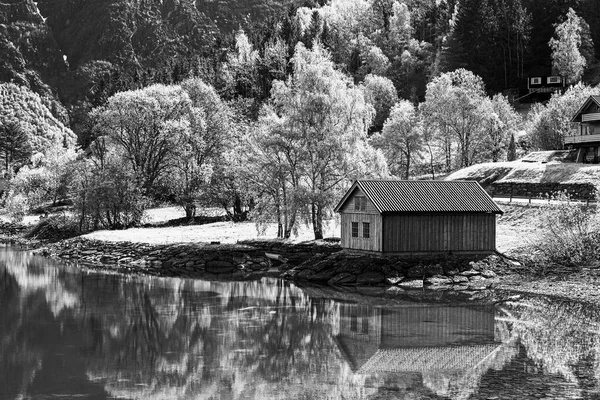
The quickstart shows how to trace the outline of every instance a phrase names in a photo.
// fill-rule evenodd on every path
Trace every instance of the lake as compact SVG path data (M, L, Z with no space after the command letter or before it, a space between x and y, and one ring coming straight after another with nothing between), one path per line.
M530 399L600 398L600 313L597 307L539 297L521 298L495 305L461 299L433 301L418 290L383 299L322 288L301 288L277 279L240 282L213 282L198 280L129 276L86 271L0 245L0 399L449 399Z

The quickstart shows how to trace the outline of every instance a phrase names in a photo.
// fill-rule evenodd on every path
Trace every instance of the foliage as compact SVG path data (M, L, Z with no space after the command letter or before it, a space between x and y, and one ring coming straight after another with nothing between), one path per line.
M29 212L30 206L28 199L28 197L22 194L16 194L9 191L6 196L5 203L5 208L11 221L11 222L18 223L22 222L25 216Z
M143 89L118 93L110 98L105 106L95 109L93 116L96 122L96 132L110 141L109 145L118 146L129 163L134 175L135 182L144 190L146 194L150 194L154 184L168 172L171 157L178 145L178 140L182 133L189 128L191 121L186 118L190 112L191 102L187 93L179 86L154 85Z
M0 125L0 159L3 159L4 169L12 173L23 165L27 163L31 155L31 147L30 149L28 138L18 121L14 120L12 121L5 121L4 125Z
M388 119L392 106L398 101L398 96L392 81L390 79L380 76L368 74L362 84L364 94L366 101L370 103L375 109L375 113L372 124L370 128L370 132L379 132L383 127L384 122Z
M73 178L73 163L78 156L74 149L64 149L59 145L48 149L46 154L38 153L33 156L31 165L27 165L21 168L14 178L10 183L10 187L12 191L12 195L21 195L26 196L31 207L38 207L44 203L49 201L55 204L58 199L67 197L71 182Z
M421 106L421 110L430 129L436 129L437 137L444 149L447 171L452 170L452 148L456 146L457 160L456 164L460 168L467 167L478 161L482 155L481 151L485 143L485 130L487 119L491 112L491 104L485 93L482 79L468 70L461 69L443 74L433 79L427 86L426 100Z
M112 151L108 151L104 155L102 162L91 159L82 159L75 166L76 178L73 184L74 199L74 207L77 213L80 231L96 230L100 228L121 229L137 225L143 221L144 211L149 205L149 200L144 195L140 187L136 184L136 176L130 165L118 154Z
M570 122L571 119L578 109L589 96L597 93L597 89L593 88L581 83L570 87L564 94L554 94L546 105L536 104L530 112L527 130L530 140L530 142L534 149L546 150L563 149L564 136L570 136L576 132L576 125Z
M374 136L372 140L376 147L381 148L386 157L391 174L404 177L404 179L408 179L411 171L411 162L418 151L422 150L423 142L423 128L417 110L413 104L406 100L402 100L394 105L387 120L384 125L381 135Z
M29 147L31 153L44 152L49 148L59 145L68 148L75 146L76 138L72 131L52 115L51 111L45 106L40 96L34 93L25 87L3 82L0 86L0 126L9 126L17 121L22 132L18 135L25 135L27 139L24 145Z
M583 74L584 69L586 65L586 60L582 55L580 51L580 47L582 43L581 34L582 29L580 19L572 8L568 8L567 19L562 23L555 26L555 38L550 38L549 45L552 50L552 64L553 68L559 75L564 76L569 84L571 84L579 82Z
M501 93L492 97L490 105L490 113L486 122L487 126L487 151L489 155L487 158L494 162L501 161L502 155L509 145L507 141L512 141L514 154L510 156L516 160L516 149L514 141L514 136L521 121L521 117Z
M283 237L289 237L299 213L309 208L309 214L316 238L322 238L323 219L344 186L349 180L365 173L368 167L374 175L382 172L380 156L369 150L369 145L365 143L366 135L373 113L372 107L365 101L362 91L356 87L340 72L335 69L328 53L316 41L310 51L302 43L297 46L293 60L293 75L285 82L274 82L270 105L264 109L255 140L254 156L268 186L264 193L270 195L278 209L278 219L284 222ZM361 165L355 157L361 150L370 156L365 160L372 165Z
M445 51L445 70L452 70L458 68L465 68L482 77L487 87L494 91L519 86L521 79L525 77L524 71L530 40L532 15L523 4L521 0L495 1L463 0L458 3L457 12L453 19L453 25Z
M543 272L555 265L574 267L578 269L591 263L600 261L600 231L598 227L598 213L582 205L572 203L566 194L561 193L551 198L552 202L542 212L543 234L541 240L535 245L539 253L536 263L541 266Z

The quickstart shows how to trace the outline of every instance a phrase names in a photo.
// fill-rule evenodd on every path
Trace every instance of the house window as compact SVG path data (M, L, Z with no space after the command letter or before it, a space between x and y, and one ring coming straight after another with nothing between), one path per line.
M363 222L363 238L370 238L370 223L366 222Z
M362 196L356 196L355 199L354 203L355 205L354 210L357 211L366 211L366 197Z
M368 318L364 317L362 319L362 333L364 334L368 334L369 332L369 322Z
M357 222L352 222L352 237L358 237L359 235L359 223Z

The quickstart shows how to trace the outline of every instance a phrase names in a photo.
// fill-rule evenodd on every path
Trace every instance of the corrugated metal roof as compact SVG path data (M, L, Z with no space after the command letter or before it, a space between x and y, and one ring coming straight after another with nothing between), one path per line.
M442 213L465 212L488 213L502 213L502 211L480 185L474 181L418 181L396 180L357 180L335 209L339 211L352 192L356 187L360 188L381 213L423 212Z
M487 344L483 345L473 345L454 347L405 348L385 349L380 349L363 365L359 368L358 373L391 372L418 372L447 371L459 371L473 368L498 348L499 344Z

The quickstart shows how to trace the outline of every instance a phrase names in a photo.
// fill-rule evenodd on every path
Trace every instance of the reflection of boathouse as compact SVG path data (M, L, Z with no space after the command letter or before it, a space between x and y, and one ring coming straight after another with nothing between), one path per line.
M436 393L446 395L450 392L469 392L475 389L480 378L489 368L500 360L496 360L502 346L495 333L495 311L493 306L415 304L394 308L382 308L350 304L340 304L339 330L336 339L339 348L354 373L361 375L367 375L383 373L421 375L424 384Z

